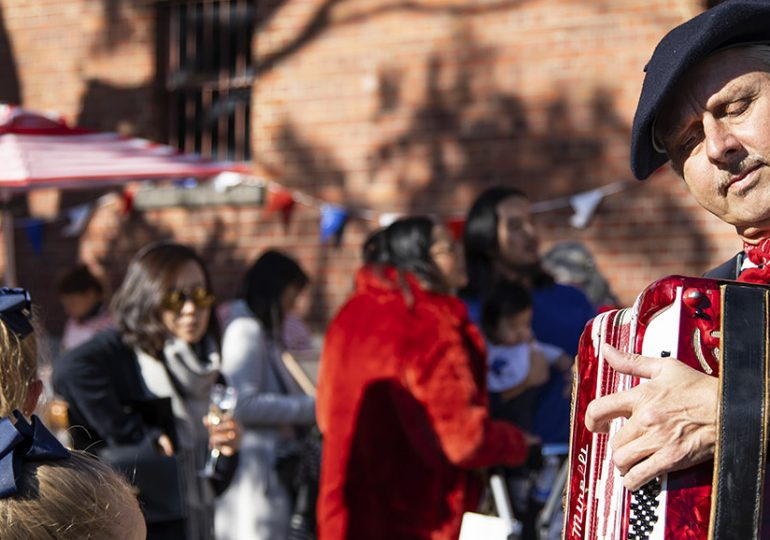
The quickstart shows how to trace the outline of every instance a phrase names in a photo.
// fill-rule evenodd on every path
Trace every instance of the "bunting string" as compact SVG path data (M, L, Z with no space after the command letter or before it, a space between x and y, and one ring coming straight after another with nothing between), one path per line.
M336 246L341 242L344 228L352 218L372 222L383 228L406 214L398 212L380 212L367 208L357 208L331 203L298 190L287 187L271 179L260 178L227 171L213 178L212 183L215 190L222 191L241 185L254 185L264 188L266 193L263 218L268 219L277 212L287 228L297 205L317 210L319 217L319 239L322 244L333 242ZM125 189L119 194L111 193L99 196L96 200L60 210L57 216L45 219L30 217L15 220L14 226L25 229L32 248L37 254L42 248L43 228L45 224L67 221L60 233L66 237L80 236L96 209L110 205L119 205L121 216L133 212L133 191ZM601 202L606 197L625 190L636 183L624 180L615 182L593 189L569 195L532 203L532 213L543 213L565 208L572 208L574 212L570 219L571 225L576 228L585 228ZM466 210L441 214L455 240L462 237ZM181 189L190 189L200 185L196 179L185 179L173 183ZM153 184L148 182L141 189L152 189Z

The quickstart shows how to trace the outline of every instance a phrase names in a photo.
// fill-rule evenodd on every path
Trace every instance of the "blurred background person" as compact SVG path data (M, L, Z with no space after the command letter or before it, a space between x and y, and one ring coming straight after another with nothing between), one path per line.
M318 420L324 439L318 513L319 539L326 540L347 538L386 539L457 539L463 512L476 510L483 483L479 469L500 463L521 464L527 457L530 438L513 425L490 419L485 384L486 368L483 338L468 318L465 306L449 292L465 284L466 278L460 247L456 245L445 227L424 216L400 219L368 240L364 250L366 260L381 262L365 265L356 276L356 290L334 319L325 336L318 390Z
M605 276L599 271L592 253L584 244L576 241L564 241L556 244L543 255L542 262L544 269L550 273L558 283L575 286L583 291L599 312L619 307L619 301L612 291L609 283Z
M135 494L126 479L93 456L79 451L68 451L34 417L31 425L23 418L18 418L14 426L8 418L0 419L0 454L13 458L15 475L4 475L0 481L0 512L4 518L0 522L0 537L6 540L27 540L33 538L54 538L58 540L80 540L86 538L118 538L128 540L144 540L146 536L146 525ZM27 453L33 447L34 453Z
M519 283L529 290L532 300L532 330L537 341L562 349L571 360L576 354L580 337L586 322L596 314L596 310L584 293L575 287L557 283L541 264L538 235L532 216L530 202L525 193L515 188L498 186L487 189L478 196L468 213L463 236L469 279L468 284L460 293L467 304L472 320L481 323L481 307L483 300L499 282L505 280ZM549 381L539 388L533 404L533 434L540 437L546 452L559 452L561 456L566 456L570 430L570 396L565 391L565 372L562 365L549 365ZM523 516L523 540L536 539L535 520L541 505L530 497L520 497L519 501L526 501L526 512ZM552 521L558 529L562 516L554 514ZM550 461L549 468L558 467L558 463Z
M565 374L565 389L569 388L572 359L559 348L536 340L532 330L532 302L530 292L519 283L502 280L496 283L486 296L481 309L481 327L487 340L488 358L488 373L487 378L493 416L513 423L525 430L532 431L534 422L535 402L538 388L549 380L549 369L553 367Z
M89 269L85 264L78 264L65 272L61 277L58 283L57 290L62 307L67 317L61 339L61 350L65 351L73 348L92 338L97 333L112 326L112 317L105 303L104 287L100 281Z
M0 378L0 417L11 417L13 411L18 410L28 417L33 413L43 389L43 384L37 373L38 346L36 332L34 326L31 299L27 291L20 288L0 288L0 372L4 374Z
M217 504L216 530L218 539L259 540L280 540L288 538L289 524L293 502L285 485L281 482L275 467L278 453L298 437L297 428L311 426L315 421L315 401L301 390L281 359L285 344L284 324L287 314L291 313L299 295L308 283L307 275L294 259L279 251L269 250L262 254L244 275L238 298L225 309L228 316L223 339L223 371L240 393L235 415L244 427L240 464L232 484Z
M53 362L62 352L72 349L85 342L101 331L113 326L112 316L105 301L105 289L102 282L95 276L85 264L78 264L64 271L57 283L57 293L66 318L61 338L58 342L54 337L42 334L38 336L38 346L41 350L39 372L44 384L44 394L40 402L38 412L48 426L65 445L71 445L72 441L68 433L67 408L66 402L57 398L52 387Z
M97 535L101 538L115 537L137 540L145 538L145 523L134 493L126 480L93 457L65 449L35 416L29 424L26 419L35 408L42 389L42 383L37 377L37 332L34 326L31 299L26 290L2 288L0 292L0 370L3 374L0 380L0 455L12 459L11 473L0 477L0 508L3 518L0 522L0 539L23 540L43 536L66 540L73 540Z
M181 482L179 491L158 475L168 469L152 470L147 481L137 486L148 518L148 539L211 540L214 536L214 497L227 486L237 463L239 432L236 422L230 418L207 428L203 421L208 411L210 390L215 383L221 383L218 325L211 312L215 299L204 261L190 248L176 243L160 242L145 247L131 260L124 280L111 303L117 329L103 331L82 345L65 353L54 366L54 387L68 401L72 437L76 447L98 453L114 465L122 458L135 465L136 479L142 477L142 468L169 462L155 457L173 456L172 465ZM218 476L212 479L200 475L211 447L222 452L217 464ZM163 490L162 496L180 500L160 500L157 507L147 502L156 490Z
M572 359L557 347L536 340L532 330L532 301L530 293L523 284L499 279L488 292L482 304L481 317L481 326L488 343L488 385L490 397L492 416L512 423L527 431L533 431L539 396L543 385L549 382L552 373L561 373L563 394L568 399L570 395ZM543 470L542 463L538 460L516 468L505 468L504 472L516 516L523 524L522 536L526 538L536 538L536 521L541 507L551 490L535 493L539 478L550 475L545 481L550 483L554 470ZM537 495L538 501L530 500Z
M532 218L530 201L522 191L507 187L494 187L480 193L469 211L464 230L464 245L469 281L460 294L467 304L472 320L480 324L482 300L495 284L502 279L519 282L529 290L532 297L532 327L536 340L564 350L571 359L576 354L580 336L587 321L596 314L596 310L583 292L574 287L557 283L541 266L538 235ZM566 444L569 439L569 398L564 397L562 372L553 369L548 383L539 397L535 414L534 433L542 438L544 444L553 443Z

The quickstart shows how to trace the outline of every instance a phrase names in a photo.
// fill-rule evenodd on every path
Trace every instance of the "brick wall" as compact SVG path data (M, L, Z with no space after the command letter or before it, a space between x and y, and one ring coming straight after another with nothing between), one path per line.
M260 4L258 31L253 43L257 64L252 106L254 171L319 199L374 213L353 218L339 248L318 243L318 209L298 205L288 227L258 208L173 209L121 215L119 199L100 207L81 238L63 238L61 222L46 225L43 252L33 254L20 228L16 233L20 282L34 291L53 333L61 327L61 315L52 290L55 273L80 258L101 269L115 287L132 252L149 239L173 237L198 247L207 257L221 297L232 295L243 270L266 246L281 247L297 255L314 280L302 306L319 329L348 294L362 238L375 227L378 212L462 213L480 190L495 183L506 183L526 189L535 201L547 200L631 178L627 163L630 125L642 78L642 68L656 42L668 29L702 10L702 1L432 0L404 3L393 0L287 0ZM0 86L0 99L18 99L29 108L54 109L87 126L153 137L163 132L163 100L156 74L156 33L153 4L113 0L0 0L0 61L11 75ZM694 206L681 181L666 170L605 199L588 229L571 229L568 208L539 214L544 247L568 238L583 240L593 251L622 301L628 303L651 280L670 273L697 274L734 253L739 246L730 229ZM60 209L98 197L98 192L65 192L58 199ZM24 200L15 201L20 216L28 211Z

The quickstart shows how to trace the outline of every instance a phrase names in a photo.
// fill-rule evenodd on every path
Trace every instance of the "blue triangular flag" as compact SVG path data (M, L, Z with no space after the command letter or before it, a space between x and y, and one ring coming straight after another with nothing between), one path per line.
M42 251L43 241L44 221L36 218L26 218L24 228L32 250L35 255L39 255Z
M320 231L320 238L322 243L327 243L333 236L339 240L348 218L348 212L343 208L329 204L324 204L321 208Z

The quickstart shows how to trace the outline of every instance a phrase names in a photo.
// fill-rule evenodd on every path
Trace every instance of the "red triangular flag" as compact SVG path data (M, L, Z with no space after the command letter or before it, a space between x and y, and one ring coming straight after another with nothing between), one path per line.
M120 212L123 217L127 216L131 214L133 210L134 206L134 193L128 189L125 189L122 193L121 197L122 199L122 207Z
M267 205L265 211L265 217L270 217L277 211L281 212L283 220L285 226L288 226L295 205L295 201L293 195L290 191L282 190L268 192Z
M466 222L466 218L448 218L445 223L452 237L456 241L461 241L462 239Z

